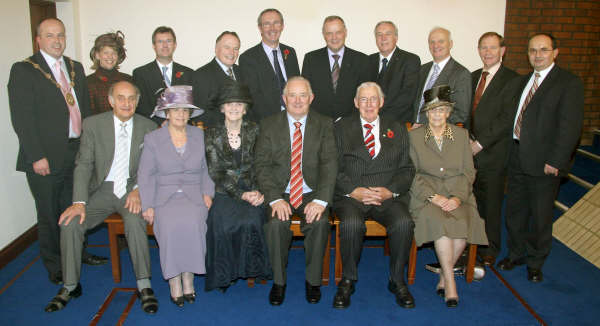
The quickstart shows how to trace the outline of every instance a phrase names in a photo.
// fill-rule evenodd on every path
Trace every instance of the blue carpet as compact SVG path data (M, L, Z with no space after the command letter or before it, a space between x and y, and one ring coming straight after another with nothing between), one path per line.
M160 302L159 312L153 316L145 315L136 300L125 320L125 325L347 325L539 325L537 321L489 269L482 281L467 284L461 276L457 280L460 302L458 309L448 309L434 291L437 276L423 269L424 264L435 261L433 251L428 248L419 249L418 255L416 283L409 287L416 300L416 308L407 310L397 307L392 294L387 291L389 258L384 256L382 248L364 248L359 270L359 278L350 308L342 311L331 308L335 288L333 281L333 249L332 253L330 285L322 287L323 298L319 304L311 305L304 300L304 252L300 249L291 249L288 270L288 285L285 302L281 307L270 307L267 299L271 283L248 288L245 281L240 280L224 294L217 292L204 293L204 277L196 277L197 302L180 309L170 302L168 284L162 279L157 248L151 250L154 289ZM498 272L548 325L597 325L600 318L600 270L555 240L550 254L543 269L545 280L537 285L527 281L525 266L520 266L511 271ZM102 266L82 266L83 296L71 301L64 310L49 314L42 309L60 288L48 282L46 272L40 260L36 261L0 295L0 325L88 325L114 288L135 288L135 282L127 250L121 250L122 282L118 284L113 283L110 264ZM0 271L0 286L4 287L21 271L39 256L38 245L34 244ZM100 319L98 325L115 325L129 302L132 292L116 292L112 301ZM572 172L593 184L600 180L600 165L578 156ZM90 252L109 257L106 227L102 228L89 236ZM586 191L570 181L562 185L558 200L571 207ZM368 240L369 244L382 244L381 240ZM302 241L295 241L294 245L301 245ZM507 251L503 248L501 259ZM561 214L558 210L555 217Z

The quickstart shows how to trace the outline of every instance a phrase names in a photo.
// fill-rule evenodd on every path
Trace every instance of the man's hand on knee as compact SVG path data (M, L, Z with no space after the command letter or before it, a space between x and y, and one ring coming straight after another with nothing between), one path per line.
M280 221L285 221L289 220L292 213L291 207L290 207L289 203L282 199L275 202L270 205L271 206L272 212L271 217L277 217Z
M60 215L58 223L60 225L65 225L65 226L69 224L74 217L80 216L80 219L79 224L82 224L85 220L85 204L81 203L75 203L69 207Z
M141 211L141 201L138 188L137 188L132 191L129 194L126 199L126 202L124 208L128 209L132 214L139 214Z
M325 209L325 207L318 203L314 202L309 202L305 207L304 211L306 223L310 224L314 221L318 221L321 217Z

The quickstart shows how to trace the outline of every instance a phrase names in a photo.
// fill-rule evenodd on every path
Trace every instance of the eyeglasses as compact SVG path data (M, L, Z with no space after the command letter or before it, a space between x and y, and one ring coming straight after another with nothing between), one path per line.
M360 104L374 104L378 103L379 99L379 97L376 97L374 96L369 98L365 97L360 97L358 100Z
M277 21L273 22L265 22L261 23L261 26L264 28L269 28L273 26L274 27L278 28L282 26L282 22L280 21Z
M440 107L433 108L429 110L432 113L444 113L449 112L449 108L448 108L444 106L440 106Z

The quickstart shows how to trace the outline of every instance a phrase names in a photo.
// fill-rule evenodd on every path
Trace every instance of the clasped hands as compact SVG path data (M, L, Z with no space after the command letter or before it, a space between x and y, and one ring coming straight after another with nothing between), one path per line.
M444 196L437 194L432 198L431 202L435 205L438 206L444 211L448 212L452 211L457 208L461 205L461 201L459 198L455 197L448 198Z
M282 221L286 221L290 219L292 212L290 204L282 199L277 201L270 205L272 210L271 217L276 217ZM313 201L306 204L304 209L305 219L306 223L310 224L314 221L318 221L321 217L325 209L325 207L320 204Z
M264 201L264 195L259 192L259 191L255 190L254 191L244 192L241 197L241 199L245 201L254 206L258 206L262 204Z
M382 202L393 197L392 192L388 189L384 187L357 187L349 194L351 198L363 203L365 205L376 205L378 206L382 204Z

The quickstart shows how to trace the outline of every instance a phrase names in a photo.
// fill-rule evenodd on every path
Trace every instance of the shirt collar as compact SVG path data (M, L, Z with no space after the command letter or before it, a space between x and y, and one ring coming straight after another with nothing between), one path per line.
M501 61L498 62L488 69L487 70L484 68L483 67L482 72L486 72L486 71L492 76L496 74L499 69L501 65Z
M380 63L384 58L387 58L388 62L389 63L396 50L396 48L394 48L390 53L389 55L385 57L380 53L379 54L379 59Z
M231 68L229 67L224 64L215 56L215 59L218 64L225 73L228 74L228 69L229 69ZM234 68L232 67L231 67L232 70Z
M374 129L379 125L379 117L378 117L372 122L368 122L361 117L360 116L361 124L362 125L364 129L364 125L366 124L369 124L373 126L373 130Z
M451 57L452 56L450 56L438 63L437 64L439 67L440 73L444 68L445 66L449 61ZM435 60L433 63L434 64L436 64Z
M544 79L547 75L552 69L554 67L555 63L553 62L550 66L543 70L539 71L534 71L533 73L535 74L536 72L539 73L541 78Z
M265 52L270 53L272 53L273 50L278 50L276 51L280 52L280 47L279 42L275 48L273 48L268 45L264 42L261 41L262 46Z
M286 113L287 115L288 122L291 127L295 122L300 122L302 125L303 126L305 125L307 117L307 115L306 115L299 120L297 120L288 113Z
M116 129L117 127L120 128L121 124L121 123L125 123L127 129L128 128L132 125L133 120L133 116L128 120L124 122L122 121L113 113L113 119L116 131L120 129Z
M62 56L58 59L57 59L50 55L46 53L42 50L40 50L40 52L48 65L52 70L54 67L54 65L56 61L64 61Z
M332 55L336 54L340 56L339 60L341 60L343 58L345 50L345 46L342 46L342 47L339 51L335 53L330 49L327 47L328 56L331 58L332 58Z
M158 66L162 73L162 67L165 66L169 69L168 70L172 71L173 62L172 60L169 64L165 65L164 65L157 60L154 61L156 62Z
M449 125L447 123L446 126L442 134L442 137L454 141L453 132ZM430 127L428 123L426 127L425 137L425 141L428 141L428 139L434 137L433 132Z

